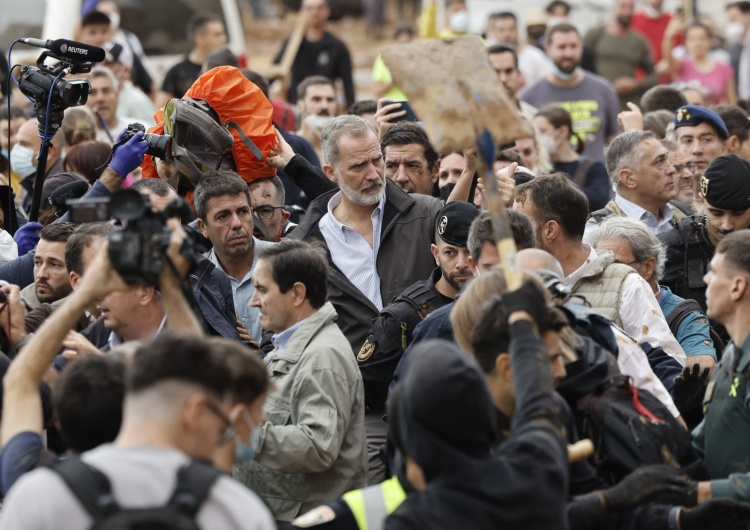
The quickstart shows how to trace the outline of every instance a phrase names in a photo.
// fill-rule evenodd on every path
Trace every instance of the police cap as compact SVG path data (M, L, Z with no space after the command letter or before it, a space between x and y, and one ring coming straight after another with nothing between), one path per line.
M727 128L721 117L713 111L703 107L695 105L686 105L677 109L673 121L675 129L684 126L696 126L702 123L708 123L716 132L722 141L726 140L729 136Z
M716 208L725 210L742 211L750 208L750 162L733 154L718 156L706 169L701 179L701 191L707 203Z
M455 201L446 204L439 213L436 219L435 225L435 229L439 237L448 244L460 247L466 247L470 227L472 222L479 214L479 209L472 204L462 201Z

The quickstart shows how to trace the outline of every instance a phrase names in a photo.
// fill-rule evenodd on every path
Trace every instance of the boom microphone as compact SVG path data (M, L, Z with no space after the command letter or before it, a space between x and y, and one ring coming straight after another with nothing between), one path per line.
M105 58L105 52L102 48L64 39L48 40L44 40L32 38L23 38L18 41L28 45L49 50L55 55L80 62L102 62Z

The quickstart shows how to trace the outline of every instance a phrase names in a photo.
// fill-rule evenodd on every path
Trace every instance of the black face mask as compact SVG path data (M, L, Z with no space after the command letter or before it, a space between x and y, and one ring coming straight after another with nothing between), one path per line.
M530 31L529 30L528 35L532 41L538 41L543 38L545 34L545 30L535 30L534 31Z
M447 201L449 197L456 185L455 183L449 183L439 189L440 197L443 201Z

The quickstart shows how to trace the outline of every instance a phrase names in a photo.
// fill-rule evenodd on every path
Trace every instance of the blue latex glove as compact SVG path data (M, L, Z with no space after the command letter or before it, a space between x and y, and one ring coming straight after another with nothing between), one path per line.
M107 166L123 177L125 177L139 166L143 162L145 153L148 149L148 143L143 140L144 132L138 131L133 137L124 144L115 148L112 155L112 159ZM123 133L117 138L119 140Z
M29 222L17 229L13 237L14 240L17 244L19 257L27 254L31 250L35 248L40 239L40 231L44 226L36 222Z

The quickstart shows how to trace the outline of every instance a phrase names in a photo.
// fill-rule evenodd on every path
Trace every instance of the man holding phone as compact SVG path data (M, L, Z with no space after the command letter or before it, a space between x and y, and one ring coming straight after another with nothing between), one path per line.
M376 114L376 120L379 126L382 153L384 158L385 175L406 192L428 195L434 195L437 189L437 182L439 167L439 157L421 126L416 123L417 117L407 102L395 102L383 105L387 100L378 101L379 108Z

